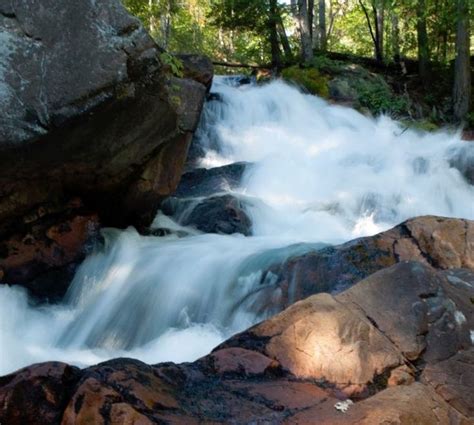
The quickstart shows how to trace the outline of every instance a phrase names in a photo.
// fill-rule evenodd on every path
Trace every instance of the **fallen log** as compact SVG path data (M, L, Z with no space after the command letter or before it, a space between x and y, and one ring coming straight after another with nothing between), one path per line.
M212 61L213 65L218 66L230 67L235 68L241 68L260 69L271 69L271 65L254 65L250 64L234 63L215 61Z

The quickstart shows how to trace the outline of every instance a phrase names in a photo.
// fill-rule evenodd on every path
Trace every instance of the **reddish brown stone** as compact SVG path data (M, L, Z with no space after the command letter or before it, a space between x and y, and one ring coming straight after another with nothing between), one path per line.
M80 379L81 372L77 368L58 362L50 362L30 366L14 373L0 378L0 424L21 425L29 424L44 425L59 424L64 409L69 401L76 383Z
M216 351L210 355L217 373L242 373L246 375L254 375L263 374L269 367L277 367L278 363L271 359L259 353L252 351L239 348L229 348Z

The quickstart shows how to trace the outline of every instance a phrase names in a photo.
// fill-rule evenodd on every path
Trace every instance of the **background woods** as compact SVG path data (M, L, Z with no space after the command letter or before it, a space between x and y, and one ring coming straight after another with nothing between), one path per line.
M411 115L422 116L436 122L466 122L472 125L471 90L471 14L473 0L293 0L289 1L263 0L123 0L130 11L140 17L156 40L169 51L183 51L208 54L215 62L263 65L279 69L298 63L304 66L314 66L313 56L353 62L372 67L371 71L383 72L389 84L395 82L396 91L409 97L416 104Z

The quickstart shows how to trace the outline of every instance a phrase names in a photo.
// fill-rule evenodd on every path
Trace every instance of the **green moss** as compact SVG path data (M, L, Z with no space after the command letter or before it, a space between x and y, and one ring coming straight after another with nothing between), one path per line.
M354 87L357 93L358 106L361 108L368 108L374 115L378 115L382 113L386 113L396 117L406 114L410 107L410 101L406 97L397 95L393 93L389 86L381 76L371 76L371 78L362 78L354 81Z
M309 93L326 98L329 96L328 79L326 76L321 75L317 69L313 68L301 68L298 66L291 66L293 67L285 68L282 72L282 77L286 80L297 84L306 89Z
M345 71L348 67L346 63L337 60L333 60L324 55L318 55L313 58L311 62L311 66L322 72L336 75L340 73Z
M164 67L168 68L172 75L181 78L184 76L184 65L182 61L176 57L172 55L167 52L164 52L160 54L160 60Z
M421 119L423 120L405 120L401 121L403 125L404 125L408 128L425 131L427 132L431 132L439 130L440 127L438 125L431 121L426 119Z

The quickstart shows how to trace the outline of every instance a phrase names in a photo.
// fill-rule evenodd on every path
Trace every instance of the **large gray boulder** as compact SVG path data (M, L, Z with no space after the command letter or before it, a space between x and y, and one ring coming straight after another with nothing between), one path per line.
M184 73L191 78L178 78L166 64L170 60L146 32L138 20L127 13L119 0L0 0L0 281L18 284L13 278L17 252L10 249L12 239L35 243L28 235L37 234L38 222L47 229L55 222L57 213L48 215L47 211L60 211L73 199L79 198L87 210L98 215L102 224L116 226L145 226L150 223L161 200L173 192L180 180L193 132L197 126L204 99L212 77L212 65L209 60L192 56L182 56Z
M0 204L0 222L24 211L55 194L74 193L82 196L98 206L107 221L127 223L140 220L152 210L151 204L173 191L179 181L191 136L197 125L206 89L204 85L193 80L176 78L160 63L161 50L148 35L137 19L129 15L118 0L10 1L0 0L0 186L2 190Z

